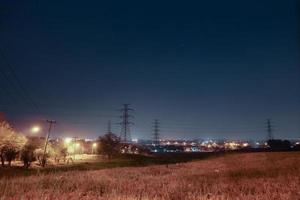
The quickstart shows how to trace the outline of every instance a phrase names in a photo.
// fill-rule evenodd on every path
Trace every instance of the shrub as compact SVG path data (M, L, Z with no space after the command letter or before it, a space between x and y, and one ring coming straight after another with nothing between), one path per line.
M112 133L108 133L103 136L99 137L99 142L100 144L98 146L98 151L100 154L107 155L108 157L108 159L110 159L114 156L120 152L120 138L116 136L116 135Z
M21 154L21 159L23 162L25 168L28 169L30 166L32 162L36 160L34 152L35 151L35 147L33 145L29 144L28 144L22 149Z
M270 149L275 150L290 150L291 148L291 142L287 140L270 140L269 139L268 144L270 148Z

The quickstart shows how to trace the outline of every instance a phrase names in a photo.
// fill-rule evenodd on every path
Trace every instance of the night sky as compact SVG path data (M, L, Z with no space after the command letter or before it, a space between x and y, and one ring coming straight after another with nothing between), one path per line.
M1 50L0 65L2 74L0 73L0 107L14 126L25 133L34 124L39 124L47 128L42 119L53 119L58 121L53 136L79 136L89 138L95 138L105 133L107 121L112 120L114 133L120 134L120 126L115 124L121 120L118 116L123 103L130 103L135 110L132 131L132 138L151 138L153 119L158 118L161 122L161 135L165 138L184 138L189 139L204 138L265 139L267 135L264 122L267 118L271 118L274 124L274 134L276 138L300 138L300 84L298 10L293 0L198 1L76 1L0 0L0 46ZM14 69L19 81L15 80L8 66ZM37 105L40 111L33 105L32 101ZM27 92L21 89L19 82ZM4 74L10 79L5 79Z

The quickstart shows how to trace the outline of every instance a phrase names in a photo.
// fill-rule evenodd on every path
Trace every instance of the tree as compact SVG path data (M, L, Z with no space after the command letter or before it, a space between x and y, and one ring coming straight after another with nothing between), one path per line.
M64 161L62 162L66 162L66 161L68 154L68 150L65 146L64 143L60 142L53 142L51 143L50 144L50 148L53 149L52 156L53 156L56 163L59 163L61 159L62 160Z
M11 135L12 130L9 125L9 124L4 121L3 120L0 124L0 156L2 168L4 166L5 158L5 154L7 139L7 137L10 133Z
M39 148L34 150L34 154L39 163L39 165L43 166L42 165L43 155L43 149ZM48 155L48 154L46 154L45 156L47 159Z
M8 165L11 166L11 161L15 159L18 154L26 143L27 140L25 136L22 135L15 132L10 126L7 122L4 121L0 123L0 157L2 166L4 166L4 162L8 160Z
M39 163L42 167L43 163L43 158L45 142L45 138L41 137L28 137L28 144L32 145L34 150L34 154L37 161L38 160ZM45 160L46 158L45 162L44 160L45 164L50 157L55 157L56 155L56 151L55 144L53 144L49 142L47 148L47 149L45 156Z
M15 159L19 152L17 149L10 145L9 145L5 147L4 150L4 155L5 159L8 163L8 166L11 166L12 159L13 160Z
M64 162L68 161L67 160L68 153L68 149L67 148L64 148L60 149L60 155L63 159Z
M49 144L48 145L47 150L44 157L44 148L41 148L35 149L34 153L36 158L39 162L39 163L41 166L46 165L50 157L54 157L55 153L55 151L53 147Z
M292 145L291 146L291 142L287 140L278 140L272 139L274 140L268 140L268 144L271 150L290 150Z
M36 160L34 150L35 152L35 148L34 145L30 144L26 144L22 150L21 153L21 159L23 162L25 168L28 169L30 166L32 162Z
M114 156L120 152L120 138L116 136L116 135L112 133L108 133L103 136L99 137L99 140L98 151L100 154L107 155L108 159L110 159Z

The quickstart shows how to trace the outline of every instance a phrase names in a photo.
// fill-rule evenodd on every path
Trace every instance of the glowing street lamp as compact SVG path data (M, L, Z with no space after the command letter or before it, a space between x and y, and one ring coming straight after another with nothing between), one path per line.
M97 148L97 143L93 143L92 146L92 154L96 153L95 152L96 146Z
M243 143L242 147L243 146L244 147L248 147L250 145L247 143Z
M35 126L31 128L31 132L34 133L38 133L41 129L39 126Z
M64 141L65 144L67 145L71 143L72 142L72 138L65 138Z

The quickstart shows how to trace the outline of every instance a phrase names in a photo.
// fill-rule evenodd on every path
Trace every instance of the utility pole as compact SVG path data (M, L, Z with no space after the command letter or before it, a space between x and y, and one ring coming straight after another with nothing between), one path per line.
M267 136L267 140L273 140L274 139L273 135L272 131L273 133L273 128L272 124L271 119L267 119L266 123L267 127L266 126L268 134Z
M51 131L52 127L56 122L57 121L51 120L47 120L47 123L49 123L49 127L45 143L44 148L44 150L42 160L42 167L45 167L46 163L46 153L48 144Z
M155 119L154 121L154 125L153 140L155 145L159 145L160 144L159 135L159 130L160 132L159 126L160 124L158 119Z
M77 150L76 152L77 147L77 143L76 142L78 137L74 137L73 148L74 157L74 161L76 160L76 156Z
M122 142L125 143L129 143L131 142L130 125L131 125L135 124L131 122L130 123L129 118L133 118L133 116L128 113L131 111L135 111L128 106L131 104L123 104L123 108L120 111L122 112L122 116L119 116L122 118L122 122L118 124L121 124L121 133L120 137Z

